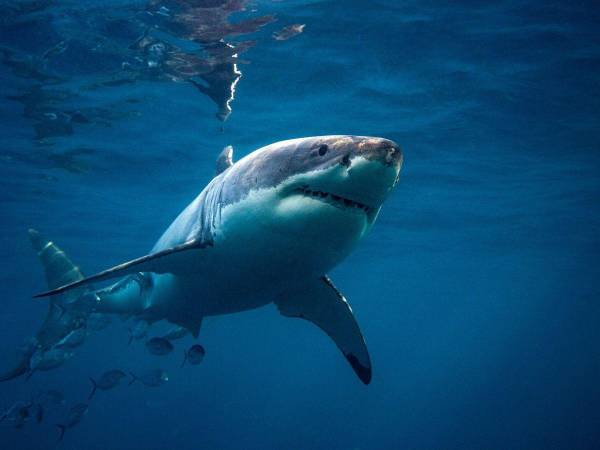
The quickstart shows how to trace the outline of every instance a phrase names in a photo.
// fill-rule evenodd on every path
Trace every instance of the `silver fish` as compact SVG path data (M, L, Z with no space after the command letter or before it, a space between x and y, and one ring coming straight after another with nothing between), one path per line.
M189 330L183 327L179 326L174 326L176 327L171 328L166 334L161 337L170 341L177 340L182 338L189 334Z
M89 405L86 403L80 403L71 407L63 424L56 424L60 432L59 441L63 439L66 430L75 426L80 422L87 412Z
M50 350L44 351L40 349L33 354L30 360L29 373L29 378L36 371L44 371L53 369L60 366L65 362L72 357L73 353L61 348L51 348Z
M105 328L111 323L111 318L109 315L100 313L91 313L87 320L87 325L90 330L97 331L103 330Z
M151 354L161 356L169 354L174 348L170 341L164 338L160 337L154 337L146 342L146 346Z
M75 329L68 334L60 341L54 346L57 348L75 348L83 344L87 335L87 331L85 327L81 327Z
M60 391L54 390L47 390L41 392L37 394L36 399L37 402L43 405L55 405L64 404L64 395Z
M15 428L21 428L24 424L30 417L30 413L29 411L33 404L31 403L26 403L21 401L17 401L0 416L0 422L7 420L14 423Z
M101 377L97 381L90 377L93 387L91 392L88 397L88 401L92 399L97 389L103 390L104 391L112 389L116 387L120 384L121 380L127 376L126 373L121 370L117 369L113 369L103 373Z
M143 320L138 320L129 330L130 335L129 344L134 340L138 340L144 338L147 334L149 326L148 322Z
M192 365L197 365L201 363L205 355L205 349L201 345L197 344L190 347L190 349L184 352L184 359L181 365L182 368L185 364L187 362Z
M146 386L151 387L157 387L167 382L169 378L167 373L161 369L154 369L145 373L140 376L130 373L132 380L129 385L133 384L135 381L139 381Z

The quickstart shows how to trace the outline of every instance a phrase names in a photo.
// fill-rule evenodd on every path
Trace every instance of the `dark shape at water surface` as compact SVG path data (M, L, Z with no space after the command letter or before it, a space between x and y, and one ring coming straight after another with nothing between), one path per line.
M34 124L34 128L36 136L36 139L43 139L51 137L69 136L73 134L73 128L69 116L60 112L58 113L46 113L41 121Z
M46 88L42 85L34 85L22 93L7 96L8 99L21 103L23 107L23 116L32 120L36 139L39 140L72 135L74 131L74 125L85 125L95 121L99 122L104 119L101 114L97 113L95 117L80 110L70 110L64 106L67 101L73 101L76 97L75 93L62 89L52 89Z
M54 2L51 0L11 0L4 2L3 20L13 20L17 17L24 15L41 11L51 6Z
M55 2L33 2L27 7L16 4L2 20L13 25L20 20L28 20L30 28L43 25L49 44L38 44L38 48L27 53L12 48L10 42L0 48L0 61L19 79L32 81L27 94L11 97L24 104L24 116L34 120L33 126L37 140L70 136L76 132L76 125L107 122L101 117L93 118L78 105L72 103L70 108L62 107L52 92L45 92L50 84L85 82L88 89L117 88L135 83L140 80L189 82L217 105L216 117L221 121L227 120L231 113L237 83L241 76L239 55L255 45L255 41L233 42L234 37L255 32L275 19L272 15L231 19L231 15L246 12L247 0L228 0L196 1L178 0L152 1L144 6L116 5L108 12L105 8L87 5L62 11L54 11ZM72 20L52 20L53 13L70 15ZM80 59L87 61L85 65L73 63Z
M90 167L89 163L82 158L81 156L95 154L95 150L84 148L76 148L63 151L49 151L41 149L36 149L28 151L7 151L0 154L0 161L7 163L14 162L19 162L45 169L62 169L71 173L85 173L89 171Z
M62 152L52 153L48 155L48 159L58 168L61 168L69 172L76 173L84 173L89 170L89 166L82 160L77 157L91 154L95 151L85 148L78 148L76 149L69 150Z
M56 83L62 80L60 77L49 72L45 69L48 58L55 55L52 52L45 54L40 58L29 55L20 55L8 48L0 48L0 63L8 67L16 77L33 80L42 83Z
M244 11L247 2L239 0L211 1L193 1L178 0L162 2L152 1L147 9L148 23L177 38L191 41L201 46L195 50L179 48L165 42L157 42L146 32L134 45L152 58L148 59L148 67L157 67L162 64L166 73L173 81L189 81L201 92L212 100L219 107L216 115L219 120L225 121L231 113L231 104L241 72L237 66L239 54L255 45L254 41L235 43L226 42L226 38L238 35L252 33L275 19L272 15L266 15L232 22L228 19L234 13Z
M218 106L218 110L215 116L222 122L226 121L232 111L231 104L234 98L236 85L242 73L237 69L237 65L233 63L224 63L213 66L210 72L199 76L203 82L196 81L192 79L189 80L198 90L213 100Z
M36 84L19 94L10 95L5 98L18 102L23 105L23 113L24 117L40 121L52 119L47 115L63 113L67 113L61 112L60 105L65 101L73 99L74 93L64 89L54 89L44 88L44 86Z
M154 355L163 356L169 354L174 348L169 340L162 337L154 337L146 342L146 346L150 353Z

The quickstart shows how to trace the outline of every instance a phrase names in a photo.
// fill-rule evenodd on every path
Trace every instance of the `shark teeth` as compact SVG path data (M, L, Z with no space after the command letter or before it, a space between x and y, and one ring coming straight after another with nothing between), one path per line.
M302 186L296 190L304 196L310 197L331 203L339 207L349 208L353 208L361 210L368 214L371 212L372 208L362 203L334 194L322 191L310 189L308 186Z

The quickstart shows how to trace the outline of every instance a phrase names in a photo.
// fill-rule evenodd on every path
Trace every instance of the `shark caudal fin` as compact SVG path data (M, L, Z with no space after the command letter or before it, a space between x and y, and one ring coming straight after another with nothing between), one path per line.
M54 289L66 284L82 280L84 277L80 270L67 256L62 250L51 241L43 237L37 230L29 229L28 232L33 248L37 253L40 260L43 266L47 283L49 289ZM76 291L72 293L76 296Z
M79 325L86 318L88 313L84 309L68 306L75 305L84 292L83 287L64 294L51 297L49 303L49 308L45 320L33 339L31 339L21 353L17 364L11 369L0 375L0 382L12 379L28 373L30 360L34 353L39 349L45 350L53 346ZM73 264L63 251L51 241L43 237L37 230L29 229L29 235L33 248L37 253L44 270L48 288L51 289L83 279L83 275L77 266Z

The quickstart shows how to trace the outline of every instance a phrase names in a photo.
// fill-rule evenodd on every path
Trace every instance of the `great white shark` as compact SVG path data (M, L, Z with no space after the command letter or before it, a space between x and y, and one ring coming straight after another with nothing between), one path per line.
M150 322L166 320L187 328L197 337L204 317L235 313L274 303L284 316L306 319L321 328L337 345L363 383L368 384L372 376L370 356L350 305L326 273L346 258L372 227L385 200L398 182L403 159L399 146L391 140L374 137L338 135L302 138L278 142L259 149L234 163L232 147L226 147L217 160L216 176L170 225L147 255L123 263L86 278L51 241L43 240L32 230L32 240L46 268L49 290L35 297L50 297L50 312L18 367L0 377L0 382L27 372L26 361L34 351L49 348L82 323L91 312L136 316ZM120 277L114 285L96 290L91 284Z

